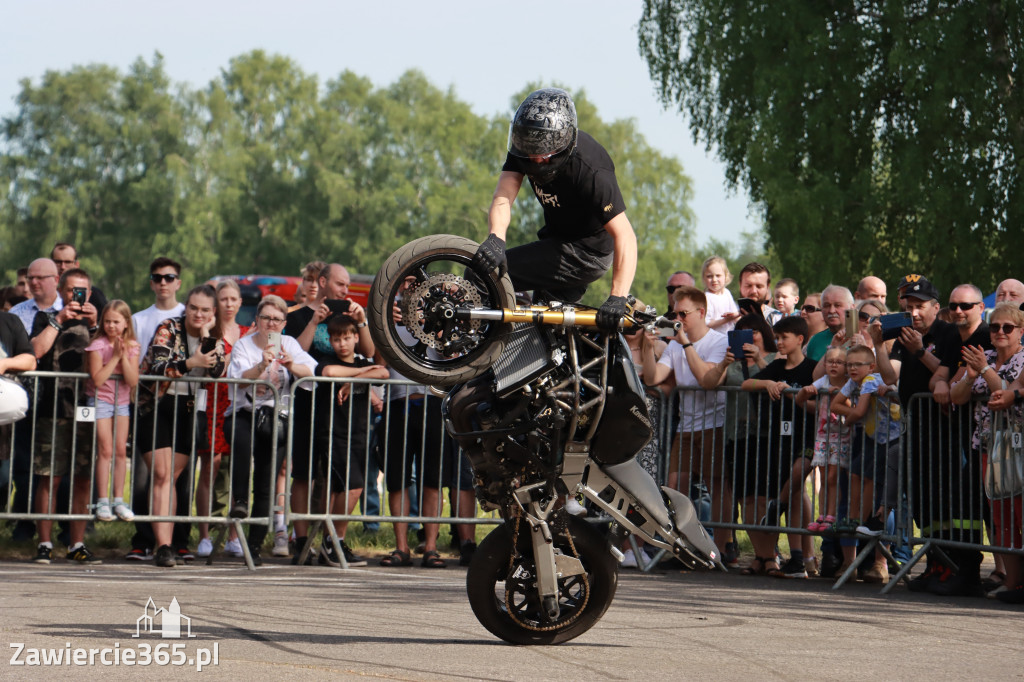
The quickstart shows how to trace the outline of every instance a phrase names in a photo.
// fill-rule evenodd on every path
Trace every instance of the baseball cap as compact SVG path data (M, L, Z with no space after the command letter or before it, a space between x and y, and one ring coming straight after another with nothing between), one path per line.
M913 298L924 301L937 300L940 298L938 291L930 281L919 275L909 275L903 278L897 287L900 293L899 298Z

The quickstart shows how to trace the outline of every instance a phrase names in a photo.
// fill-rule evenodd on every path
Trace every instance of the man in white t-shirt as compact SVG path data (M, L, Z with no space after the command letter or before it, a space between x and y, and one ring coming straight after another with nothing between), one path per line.
M181 286L181 264L167 257L159 257L150 264L150 286L155 295L155 304L133 315L132 320L137 340L141 347L139 360L141 364L159 324L168 318L179 317L184 314L184 305L177 301L177 294Z
M724 464L724 426L726 405L724 392L697 389L705 372L724 358L728 347L727 336L708 328L705 319L707 304L705 294L695 287L681 286L673 292L673 315L683 326L656 362L651 344L646 345L643 356L643 375L648 386L656 386L674 374L676 385L685 388L680 399L680 424L670 452L668 478L668 486L689 494L692 476L708 484L712 497L712 521L729 521L733 506L731 483ZM729 532L718 532L714 539L720 551L724 552Z

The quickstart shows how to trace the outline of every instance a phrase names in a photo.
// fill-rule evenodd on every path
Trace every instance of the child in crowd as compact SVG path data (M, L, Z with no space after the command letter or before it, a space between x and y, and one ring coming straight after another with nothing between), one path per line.
M773 297L773 305L777 309L785 316L799 315L800 311L796 307L799 300L799 288L796 281L790 278L782 278L776 285Z
M887 469L895 468L899 455L899 438L901 434L900 409L894 389L887 386L875 369L875 355L871 349L862 345L855 345L846 352L846 363L849 380L832 402L831 410L845 418L847 423L855 425L850 472L849 499L850 518L836 525L837 530L867 535L879 535L883 528L889 505L886 501L885 485ZM876 551L873 567L863 576L864 582L888 583L887 560L882 553ZM844 569L854 561L855 546L843 544Z
M790 316L781 318L773 327L779 356L755 377L743 381L742 389L746 391L766 392L773 404L763 405L759 412L770 432L766 460L761 467L767 477L769 495L778 490L777 495L770 505L780 511L767 513L764 525L778 525L777 515L786 512L790 526L799 527L812 517L811 500L803 490L802 483L811 470L809 452L813 442L814 422L803 409L797 410L791 395L782 393L787 389L804 387L813 384L814 361L804 355L802 349L807 337L807 324L802 318ZM814 566L813 536L790 534L791 558L780 568L768 569L768 575L790 578L808 578L807 566ZM771 534L769 548L774 546L778 534ZM773 556L759 552L758 557Z
M134 514L123 498L126 474L127 442L130 420L131 391L138 384L140 345L136 340L129 307L124 301L117 299L109 302L102 312L98 329L91 343L86 348L86 366L91 374L85 390L95 408L97 448L96 475L96 518L104 522L119 518L127 521L134 518ZM113 473L113 506L107 496L112 455L114 460ZM113 378L113 374L120 374L122 378Z
M849 428L841 417L831 411L831 394L837 393L847 384L846 353L840 348L829 348L824 357L826 374L809 386L802 387L796 397L797 404L816 412L817 426L814 445L814 455L810 464L826 482L824 513L806 527L813 532L827 531L836 521L839 492L838 484L840 469L847 471L849 467L851 441Z
M369 411L372 405L379 412L383 405L367 384L361 383L319 384L317 392L317 409L321 418L317 418L316 452L323 460L323 470L330 473L329 509L332 514L347 515L353 512L364 489L364 461L366 457L369 432ZM334 355L322 358L316 370L318 376L340 378L389 379L389 373L385 367L375 364L355 351L359 341L359 333L355 322L349 315L334 315L328 322L327 329ZM336 523L342 551L349 566L366 566L366 560L354 554L344 542L348 521ZM320 552L320 563L335 566L341 565L326 534Z
M725 333L733 329L735 320L739 318L739 309L731 293L726 287L732 280L732 276L729 271L725 260L719 256L713 256L704 261L702 268L702 278L705 284L705 295L707 303L706 322L709 327L721 333Z

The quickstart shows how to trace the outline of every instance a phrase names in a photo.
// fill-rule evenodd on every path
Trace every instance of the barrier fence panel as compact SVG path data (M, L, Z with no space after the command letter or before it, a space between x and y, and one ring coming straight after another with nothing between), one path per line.
M310 523L323 524L337 552L349 522L356 520L365 524L394 523L396 535L404 535L410 523L425 523L426 542L432 550L438 524L460 519L454 527L459 543L475 540L475 525L500 523L496 515L478 517L474 489L474 477L467 457L446 432L441 411L442 399L407 381L311 377L298 380L292 387L292 417L289 424L289 451L292 476L288 518L296 524L296 535L306 540L302 555L308 552L312 539ZM448 488L450 516L443 516L443 490Z
M659 481L692 496L703 522L719 535L717 543L723 550L735 531L747 532L757 557L773 557L778 533L788 533L790 547L800 549L806 559L814 555L813 535L822 536L821 554L832 554L840 566L838 587L860 568L882 567L883 559L895 561L889 549L898 553L902 568L895 578L902 578L927 548L942 548L956 567L976 574L982 551L1021 554L1021 501L1019 493L994 502L985 497L983 483L987 423L978 428L969 406L942 406L929 393L915 396L910 406L901 406L894 390L872 398L857 414L840 417L830 407L838 391L825 395L802 395L790 388L775 400L764 391L748 392L734 385L712 391L680 386L659 401L663 455L657 474ZM1020 435L1024 421L1018 408L1005 430ZM791 562L789 569L798 574L801 567ZM993 522L985 541L984 524ZM848 395L843 403L852 407L855 402Z
M225 434L224 425L233 425L206 405L226 405L233 390L264 390L277 406L277 389L265 382L190 377L177 379L142 375L132 397L114 393L112 405L117 406L125 398L135 398L121 407L105 408L86 392L87 373L30 372L19 375L30 396L30 412L3 436L11 457L2 469L0 517L25 524L15 537L36 533L40 542L49 540L53 520L66 522L71 544L82 541L86 523L91 520L135 519L135 532L130 543L141 559L161 544L171 544L181 556L187 556L192 523L234 525L237 533L248 525L250 534L270 524L269 511L228 518L211 509L211 491L216 488L218 458L214 458L210 445L211 434L223 444L242 436L237 427ZM247 448L246 456L230 460L226 480L236 479L237 496L228 482L222 496L248 504L251 490L258 498L273 490L274 476L259 477L250 485L245 462L256 452ZM271 426L274 434L285 432L276 418ZM241 542L241 550L251 568L246 542ZM110 499L109 509L96 504L101 497ZM109 494L111 474L114 479L113 494ZM124 508L114 504L123 495Z

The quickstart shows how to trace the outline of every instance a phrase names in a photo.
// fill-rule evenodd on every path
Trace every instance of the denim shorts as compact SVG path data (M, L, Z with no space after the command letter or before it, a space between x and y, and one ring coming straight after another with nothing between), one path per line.
M87 399L87 405L96 408L95 419L111 419L115 414L120 417L126 417L130 416L130 404L116 405L91 397Z

